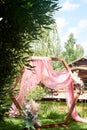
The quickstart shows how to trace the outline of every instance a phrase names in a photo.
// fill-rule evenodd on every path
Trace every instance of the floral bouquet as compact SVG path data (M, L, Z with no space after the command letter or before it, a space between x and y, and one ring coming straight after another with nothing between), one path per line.
M26 102L25 105L25 109L23 110L24 120L25 127L29 130L32 130L30 129L34 130L35 128L35 126L41 126L41 125L38 119L38 113L40 109L40 105L37 103L32 99L31 100Z
M81 94L81 91L84 85L83 82L78 75L79 73L79 71L75 71L77 72L73 72L71 75L71 77L74 83L75 88L76 87L78 95L79 94Z

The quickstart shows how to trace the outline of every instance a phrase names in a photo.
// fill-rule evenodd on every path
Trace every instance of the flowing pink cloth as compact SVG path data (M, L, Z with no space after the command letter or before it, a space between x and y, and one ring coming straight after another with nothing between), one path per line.
M65 88L66 92L66 99L68 108L70 109L71 106L74 100L74 93L73 86L73 82L71 78L70 72L67 71L63 72L58 72L54 70L53 69L51 62L51 58L45 57L31 57L31 61L32 60L29 64L32 64L30 65L34 66L33 71L29 70L26 66L25 69L25 70L23 74L20 86L19 93L16 98L16 99L20 105L22 107L24 104L26 97L26 96L33 87L34 87L41 82L42 83L47 87L52 89ZM87 119L84 119L79 116L76 110L76 108L74 108L71 117L72 115L72 117L75 121L86 122L87 124ZM18 114L18 111L14 103L13 103L9 112L12 115Z

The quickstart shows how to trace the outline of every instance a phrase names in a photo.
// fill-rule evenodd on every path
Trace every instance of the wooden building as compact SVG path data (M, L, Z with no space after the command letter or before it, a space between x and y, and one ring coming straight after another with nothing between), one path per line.
M82 57L82 58L76 60L70 63L69 66L71 68L72 72L79 70L78 71L79 77L81 78L84 83L85 90L87 90L87 58L86 57Z
M85 92L84 90L83 92L80 96L78 101L87 101L87 58L83 57L74 61L69 64L68 64L71 69L72 72L79 70L78 71L79 76L84 83L84 88ZM51 90L50 89L49 94L44 97L43 100L54 100L61 101L65 101L65 92L62 88L62 90L58 90L58 92ZM64 68L60 69L62 70L66 69Z

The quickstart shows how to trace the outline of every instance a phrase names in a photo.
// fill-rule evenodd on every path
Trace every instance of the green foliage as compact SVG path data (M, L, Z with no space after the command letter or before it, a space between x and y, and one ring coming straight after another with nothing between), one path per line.
M73 34L71 33L69 36L69 40L68 38L67 42L65 42L65 51L63 51L63 56L68 63L72 61L78 59L76 58L81 58L84 54L84 50L82 46L81 45L76 43L76 39L75 39Z
M0 18L2 18L0 22L0 62L1 60L0 68L1 78L0 86L4 86L14 78L13 76L17 73L24 62L24 57L26 54L31 55L30 47L30 42L35 39L37 39L37 36L41 34L42 30L41 28L44 28L52 23L54 23L53 14L54 11L59 9L58 4L58 0L53 0L55 1L49 0L41 0L43 1L37 0L38 1L32 0L25 0L19 1L13 0L15 1L9 0L0 0ZM29 47L30 49L28 49Z
M59 9L58 4L59 4L58 1L60 0L0 0L0 94L1 100L0 98L0 103L4 104L6 102L8 103L8 101L6 101L8 92L9 87L12 85L14 79L19 71L23 66L23 65L26 61L27 57L28 57L32 54L31 51L31 46L30 42L36 39L40 36L42 32L42 28L45 28L52 23L54 23L53 15L54 11Z
M24 124L24 128L27 128L29 130L35 130L35 128L32 122L25 121Z
M59 57L61 52L60 40L59 37L56 24L52 24L50 25L49 25L47 29L42 29L43 32L42 37L41 36L38 40L34 41L33 45L33 49L34 53L33 55L42 56Z
M32 47L34 52L33 55L37 56L41 56L54 57L61 57L61 48L59 36L56 24L52 24L50 25L49 25L47 29L42 29L43 32L42 37L41 37L37 40L35 40ZM56 62L56 60L53 64L54 68L57 69L61 66L60 62Z
M36 87L35 85L35 89L34 87L27 96L26 98L28 99L41 100L46 94L47 90L44 88L40 86L42 85L37 85Z
M16 119L12 118L5 118L2 120L0 120L0 130L22 130L23 128L22 124L23 125L22 119L17 118L19 119L15 118Z

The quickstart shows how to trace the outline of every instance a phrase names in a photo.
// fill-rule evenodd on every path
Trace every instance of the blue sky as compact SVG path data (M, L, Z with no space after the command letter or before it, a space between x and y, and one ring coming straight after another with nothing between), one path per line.
M73 33L77 43L81 44L84 49L85 53L86 56L87 54L87 16L86 11L87 13L87 0L59 0L59 6L63 6L62 7L59 11L55 13L56 22L57 24L59 35L61 42L62 46L64 43L65 42L66 42L68 38L70 33Z

